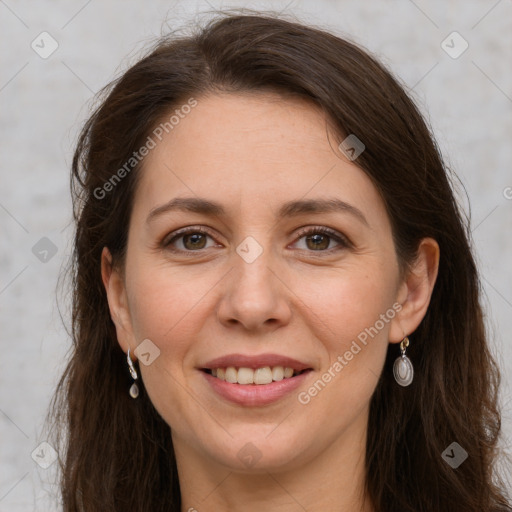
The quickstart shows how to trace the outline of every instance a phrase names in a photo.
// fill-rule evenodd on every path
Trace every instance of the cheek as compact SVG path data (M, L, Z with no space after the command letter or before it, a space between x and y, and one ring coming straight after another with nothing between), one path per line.
M208 293L218 280L204 272L196 276L188 269L175 269L152 263L153 266L138 265L131 274L129 297L132 326L136 344L145 339L150 339L159 349L159 355L150 366L139 365L145 388L153 405L166 422L179 430L185 435L187 431L186 420L191 414L191 401L190 397L193 392L190 388L190 368L186 368L187 359L194 347L194 343L201 335L205 318ZM191 416L200 415L198 411Z
M205 337L205 323L211 319L212 311L212 298L226 271L221 269L206 269L203 265L175 268L162 262L134 260L130 269L127 275L129 304L135 343L139 344L145 339L151 340L159 349L159 357L149 366L140 366L144 384L154 405L169 424L178 424L190 408L190 397L186 391L190 385L189 378L197 370L192 370L195 341ZM169 403L173 404L172 408L167 407Z
M395 281L391 272L384 272L378 267L370 268L367 266L359 271L355 268L338 271L330 276L315 280L314 286L309 279L303 280L301 298L304 302L303 314L308 316L308 323L317 327L311 334L320 340L328 358L318 377L322 381L313 388L306 389L306 396L303 396L302 404L315 402L307 406L318 410L326 408L346 412L346 417L352 415L366 405L374 390L381 372L388 346L388 333L391 321L396 316L395 303Z
M201 327L201 323L198 318L204 302L219 280L218 276L204 269L200 272L195 269L177 269L154 263L152 267L139 265L133 273L130 280L129 297L132 324L137 341L146 338L158 340L162 345L172 341L173 349L180 350L180 340L187 340L187 333L191 334Z
M353 266L328 272L324 271L314 276L302 275L300 279L300 296L305 305L303 312L310 312L311 321L318 319L315 323L319 329L324 329L325 335L330 341L331 348L343 349L344 345L375 324L377 320L391 308L395 299L396 284L394 278L393 273L377 265L373 266L365 265L357 268ZM388 327L388 321L383 327L379 321L378 328L386 338Z

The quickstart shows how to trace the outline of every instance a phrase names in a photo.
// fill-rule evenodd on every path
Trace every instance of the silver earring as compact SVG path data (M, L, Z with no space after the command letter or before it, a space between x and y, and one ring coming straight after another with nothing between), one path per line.
M406 335L400 344L401 355L395 361L393 367L393 374L396 381L399 385L405 387L410 385L413 381L414 371L412 363L410 359L405 355L406 349L409 345L409 340Z
M134 380L135 381L138 379L138 376L132 361L130 357L130 349L128 349L127 358L128 365L130 374ZM132 398L137 398L139 394L139 390L138 386L134 381L130 388L129 393Z

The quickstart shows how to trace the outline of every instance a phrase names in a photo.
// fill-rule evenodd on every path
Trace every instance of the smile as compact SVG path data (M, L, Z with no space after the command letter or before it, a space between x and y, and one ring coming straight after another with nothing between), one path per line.
M273 382L277 382L297 376L308 370L303 370L299 371L289 367L277 366L266 366L254 369L246 367L237 368L232 366L224 368L202 369L207 373L223 381L234 384L247 385L267 385Z

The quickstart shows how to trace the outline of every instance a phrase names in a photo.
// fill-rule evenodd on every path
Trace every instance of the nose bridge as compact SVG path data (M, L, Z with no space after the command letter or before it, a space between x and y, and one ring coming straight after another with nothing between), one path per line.
M252 236L247 236L236 248L236 254L233 255L233 263L235 267L234 278L234 290L238 295L238 299L240 303L247 303L251 300L266 301L273 301L276 290L273 281L275 277L273 273L270 269L272 265L272 252L268 236L264 241L260 235L259 239L263 242L259 242Z
M267 253L267 251L258 256L257 259L249 263L242 258L235 258L235 273L234 271L236 281L235 285L239 290L243 285L254 289L254 293L260 293L265 292L270 293L274 288L272 281L275 277L271 270L272 266L272 262Z
M289 319L290 313L285 290L276 275L277 267L270 244L269 238L262 235L259 242L254 236L248 236L240 242L232 256L234 268L230 275L226 289L219 310L219 317L222 322L243 324L247 328L253 329L266 324L286 323Z

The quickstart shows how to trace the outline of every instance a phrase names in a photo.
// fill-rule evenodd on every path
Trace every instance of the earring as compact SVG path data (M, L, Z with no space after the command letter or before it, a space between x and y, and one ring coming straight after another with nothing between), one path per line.
M130 357L130 349L128 349L127 358L128 365L130 374L134 380L134 381L137 380L138 376L132 361ZM132 398L137 398L139 394L139 390L138 385L134 382L130 388L129 393Z
M405 355L406 349L409 345L409 340L406 335L400 344L401 356L396 359L393 366L393 374L396 381L399 385L404 387L409 386L412 382L414 374L413 366L411 360Z

